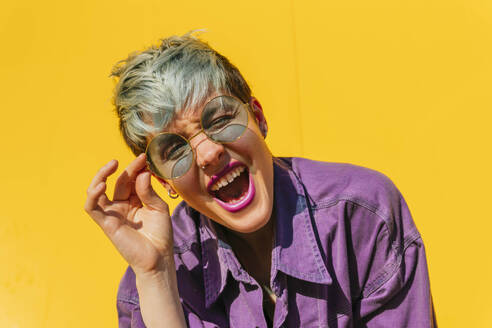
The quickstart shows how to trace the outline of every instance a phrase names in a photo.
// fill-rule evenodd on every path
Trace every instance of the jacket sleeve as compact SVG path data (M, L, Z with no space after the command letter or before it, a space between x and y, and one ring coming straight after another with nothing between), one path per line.
M354 211L351 219L353 229L354 253L357 264L357 273L360 278L359 293L354 304L354 316L361 326L369 328L400 327L413 327L426 328L437 327L432 300L425 250L422 239L413 221L411 214L403 197L393 184L388 179L386 189L378 195L380 205L376 208L363 204Z
M329 217L337 219L336 228L329 238L331 242L329 250L335 264L334 269L346 296L350 296L351 309L355 327L376 328L400 328L410 327L427 328L436 327L425 249L422 239L403 196L388 176L373 170L359 169L348 177L347 187L340 193L339 201L332 206L327 213L334 212ZM350 282L345 281L348 275Z
M118 322L119 328L144 328L147 326L144 323L140 309L138 292L136 286L134 272L129 265L123 277L120 282L117 295L117 304ZM182 302L183 310L187 326L193 328L213 328L218 327L218 325L207 321L199 317L186 303Z
M409 242L402 253L396 261L385 266L376 273L377 278L368 282L363 291L358 310L362 323L368 328L375 327L381 328L386 327L413 327L432 328L437 327L430 290L424 246L420 237Z

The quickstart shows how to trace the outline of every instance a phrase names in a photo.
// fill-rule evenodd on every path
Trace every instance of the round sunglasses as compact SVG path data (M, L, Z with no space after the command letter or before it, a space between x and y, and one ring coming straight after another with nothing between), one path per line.
M200 118L201 130L188 139L176 133L164 132L154 136L147 146L146 153L148 167L157 176L164 179L176 179L186 174L191 167L195 159L195 153L189 141L202 132L212 141L223 144L235 141L242 136L248 125L249 116L248 113L248 104L244 103L236 97L226 95L222 95L211 99L204 107Z

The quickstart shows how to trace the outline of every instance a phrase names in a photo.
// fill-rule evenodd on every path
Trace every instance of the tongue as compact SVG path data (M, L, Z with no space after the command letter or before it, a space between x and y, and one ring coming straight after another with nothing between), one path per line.
M236 200L240 199L242 195L243 195L247 192L249 185L249 174L247 170L245 170L229 184L215 192L215 196L224 202L228 202L232 200Z

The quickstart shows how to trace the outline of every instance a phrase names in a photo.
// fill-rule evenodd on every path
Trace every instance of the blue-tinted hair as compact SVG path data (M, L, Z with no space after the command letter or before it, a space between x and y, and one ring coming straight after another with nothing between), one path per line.
M199 106L214 92L232 94L247 103L251 97L251 90L238 69L206 43L189 33L182 36L174 36L161 40L160 46L152 46L145 50L130 54L127 59L117 62L113 68L110 76L118 78L114 91L113 102L120 121L120 129L125 141L135 155L139 154L145 151L149 135L161 131L171 120L176 112Z

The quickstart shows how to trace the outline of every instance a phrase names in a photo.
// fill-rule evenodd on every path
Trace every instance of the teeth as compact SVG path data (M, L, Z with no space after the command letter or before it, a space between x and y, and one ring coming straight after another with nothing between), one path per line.
M228 174L224 176L216 182L214 184L211 188L212 191L216 191L230 183L237 177L245 170L245 166L239 166L232 171L228 173ZM234 202L238 200L235 200L231 202Z

